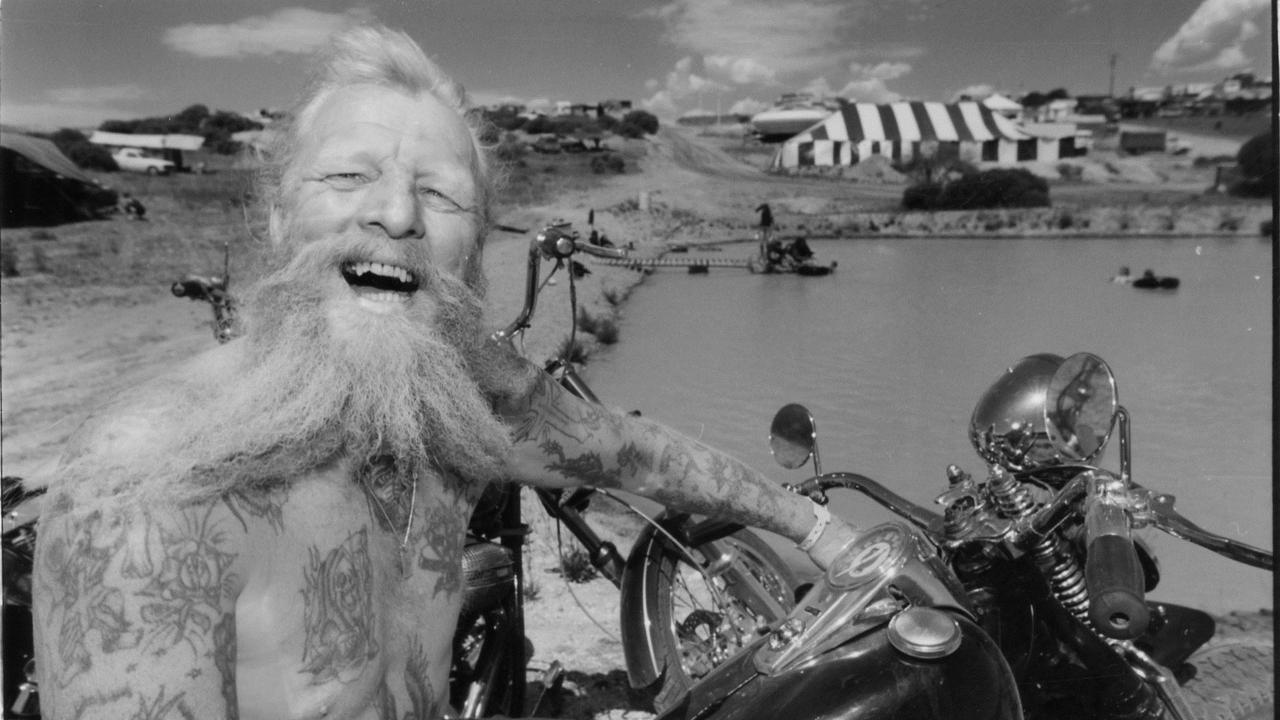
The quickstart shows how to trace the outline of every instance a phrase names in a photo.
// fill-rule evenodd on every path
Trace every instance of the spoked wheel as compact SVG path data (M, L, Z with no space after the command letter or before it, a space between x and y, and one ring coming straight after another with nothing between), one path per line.
M798 580L793 570L760 537L746 529L692 549L693 559L663 535L651 536L646 549L643 591L643 617L623 617L625 623L649 623L646 633L658 667L666 667L660 679L651 687L657 712L666 710L695 682L761 636L768 624L785 616L794 605Z

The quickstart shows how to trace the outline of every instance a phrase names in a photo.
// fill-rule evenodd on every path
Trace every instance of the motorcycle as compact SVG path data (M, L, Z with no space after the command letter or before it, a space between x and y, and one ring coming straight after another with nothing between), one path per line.
M624 608L642 603L662 610L670 621L655 629L625 623L621 633L629 667L636 666L633 677L647 677L655 696L683 689L756 638L763 627L784 616L793 607L799 578L764 540L743 526L668 513L652 519L620 497L614 498L650 522L625 560L616 545L601 538L584 517L594 496L608 491L581 488L569 491L533 488L541 507L576 539L598 572L621 590L644 600L624 601ZM524 519L519 486L513 483L487 488L471 519L462 561L465 593L454 641L449 700L458 718L477 718L497 714L518 717L526 713L526 675L532 650L524 634L525 571L522 549L530 530ZM5 478L3 502L4 597L3 696L5 718L40 718L31 627L31 576L41 491L26 489L19 478ZM567 222L558 221L541 230L529 245L524 305L518 317L491 339L515 347L531 324L541 289L577 252L612 258L625 252L584 242ZM210 304L213 313L212 332L220 344L236 337L236 305L230 292L229 256L225 251L222 275L187 274L171 285L172 295ZM567 357L577 331L576 274L568 272L572 332L559 357L549 360L545 369L570 391L591 402L599 401ZM540 679L544 690L531 709L536 712L562 679L562 669L553 662ZM642 582L655 576L662 577L661 590ZM543 262L555 263L545 280L540 276Z
M749 272L770 274L779 273L787 273L805 276L824 276L833 273L839 263L833 261L828 265L818 263L814 258L814 254L804 237L799 237L787 242L774 239L761 242L759 253L747 261Z
M543 509L571 532L599 572L622 592L622 643L633 684L661 700L684 689L751 642L767 624L781 618L792 608L800 578L761 537L741 525L669 512L650 517L616 494L597 488L561 490L531 488ZM525 670L531 651L523 636L524 586L523 542L529 528L523 523L519 485L492 486L473 515L463 562L468 591L455 640L450 699L461 717L481 717L497 713L515 717L525 714ZM555 221L534 236L528 249L524 306L514 321L491 336L493 341L516 347L532 320L540 291L559 270L571 266L579 252L606 259L626 258L626 251L583 241L567 222ZM647 522L625 560L613 544L600 538L583 517L595 495L607 495ZM600 400L577 372L569 354L575 343L577 327L576 273L568 272L571 332L558 357L548 360L544 369L570 392L596 404ZM663 613L660 626L646 626L631 609L643 604ZM545 698L557 681L558 665L541 678ZM541 265L553 261L553 270L541 279Z
M815 420L804 406L792 404L779 409L770 426L770 447L778 464L793 470L813 461L813 476L788 488L824 505L833 487L860 492L901 518L868 529L846 547L786 618L683 693L661 717L673 720L740 720L785 717L864 719L1019 718L1189 719L1274 717L1274 647L1270 639L1215 638L1215 619L1201 610L1146 599L1161 577L1156 557L1134 530L1151 527L1250 566L1272 571L1273 554L1205 530L1178 513L1173 496L1141 485L1131 475L1129 414L1117 401L1115 376L1102 358L1083 352L1072 356L1032 355L1017 362L984 393L973 414L968 436L987 466L985 478L975 478L954 464L946 469L948 488L936 498L937 510L915 504L868 477L852 472L823 472L819 458ZM1118 471L1095 465L1113 435L1118 435Z

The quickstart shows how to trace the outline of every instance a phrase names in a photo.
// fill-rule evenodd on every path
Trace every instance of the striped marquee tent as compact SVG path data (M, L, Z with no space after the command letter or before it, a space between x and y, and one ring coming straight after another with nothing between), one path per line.
M842 102L839 110L807 130L785 141L773 158L770 169L781 170L807 166L852 165L874 154L905 162L920 155L962 159L973 162L1015 163L1019 161L1057 159L1059 147L1056 141L1044 142L1023 132L1011 121L978 102L948 103L933 102L900 102L884 104Z

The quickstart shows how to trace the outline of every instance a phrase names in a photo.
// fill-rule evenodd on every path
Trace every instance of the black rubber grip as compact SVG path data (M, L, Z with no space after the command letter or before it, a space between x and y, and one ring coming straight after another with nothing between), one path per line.
M1089 542L1085 570L1085 579L1090 601L1089 616L1096 630L1106 636L1119 639L1133 639L1145 633L1150 618L1144 595L1144 577L1132 540L1118 535L1102 535Z

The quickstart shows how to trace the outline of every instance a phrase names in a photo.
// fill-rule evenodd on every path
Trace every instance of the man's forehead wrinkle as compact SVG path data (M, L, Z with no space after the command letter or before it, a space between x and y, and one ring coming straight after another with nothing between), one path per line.
M436 108L437 117L407 118L399 122L371 114L371 108L361 104L358 99L335 93L328 98L315 117L309 135L310 155L313 162L366 161L380 163L392 158L406 158L413 161L415 177L441 179L468 185L474 183L474 144L462 120L445 107ZM417 104L421 97L401 96L405 100Z

